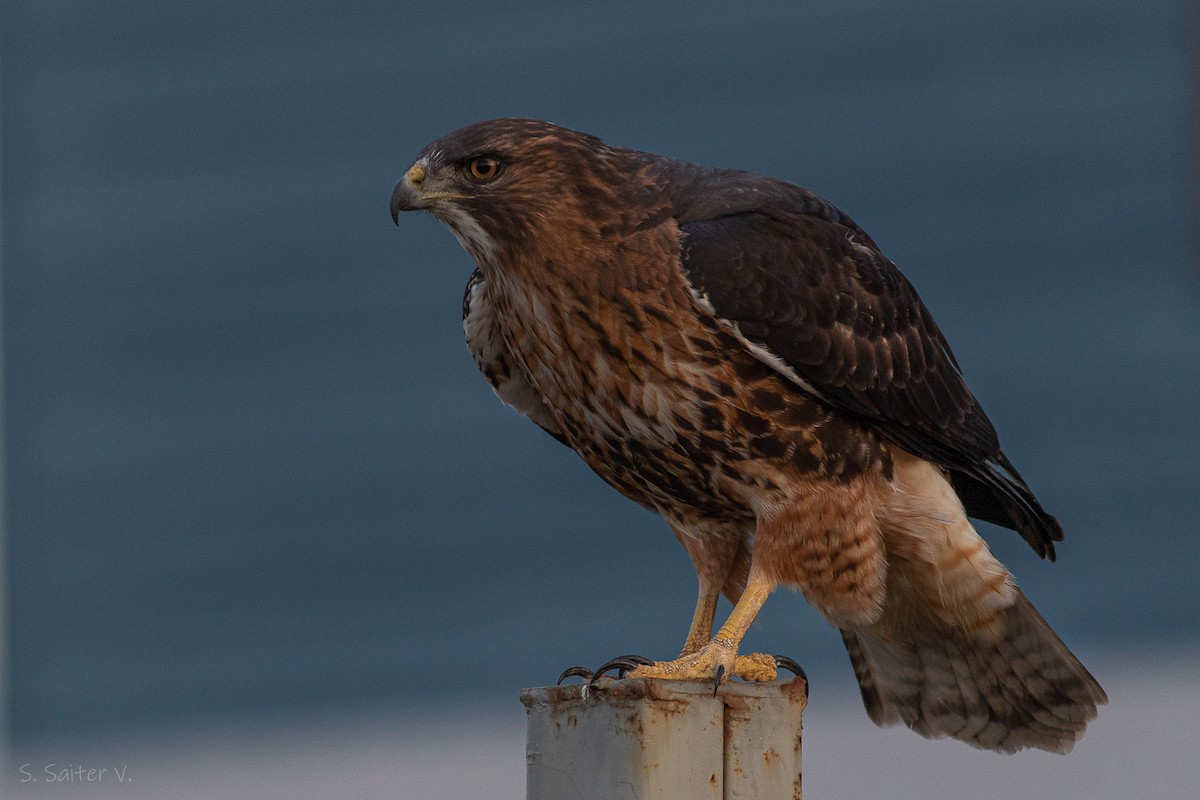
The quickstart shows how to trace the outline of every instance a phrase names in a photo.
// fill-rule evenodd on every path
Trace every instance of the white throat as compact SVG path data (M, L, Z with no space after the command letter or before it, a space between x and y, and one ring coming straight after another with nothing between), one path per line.
M496 242L469 213L451 203L445 203L436 208L435 215L448 226L459 242L467 252L478 263L490 262L497 249Z

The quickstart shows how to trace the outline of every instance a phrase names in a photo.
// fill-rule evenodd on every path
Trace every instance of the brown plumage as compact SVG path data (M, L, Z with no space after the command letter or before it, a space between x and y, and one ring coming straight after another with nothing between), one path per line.
M830 203L799 187L755 174L713 169L607 145L591 136L535 120L507 119L470 125L428 145L392 194L392 212L426 208L448 225L477 263L463 299L468 348L498 396L577 452L609 485L665 518L698 569L700 594L681 658L636 669L634 675L706 680L725 673L756 679L774 677L774 660L761 654L737 655L746 628L776 585L795 587L842 632L870 717L879 724L902 722L926 737L951 736L988 749L1068 751L1107 697L1034 609L970 524L968 514L1012 528L1050 559L1063 533L1000 449L994 428L965 384L948 345L913 288L864 231ZM736 604L727 622L713 635L715 603L721 591Z

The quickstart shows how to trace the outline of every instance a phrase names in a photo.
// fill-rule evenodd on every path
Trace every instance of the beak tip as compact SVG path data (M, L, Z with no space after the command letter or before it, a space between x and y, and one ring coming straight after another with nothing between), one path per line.
M394 223L398 226L400 212L407 209L406 199L408 194L408 190L403 178L395 187L391 196L390 205L390 213Z

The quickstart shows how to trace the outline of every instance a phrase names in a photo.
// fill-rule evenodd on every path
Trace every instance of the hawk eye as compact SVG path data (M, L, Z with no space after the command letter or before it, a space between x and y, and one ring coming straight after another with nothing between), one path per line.
M478 182L488 182L498 177L502 169L502 164L498 159L488 156L483 156L471 159L468 163L466 171L469 177Z

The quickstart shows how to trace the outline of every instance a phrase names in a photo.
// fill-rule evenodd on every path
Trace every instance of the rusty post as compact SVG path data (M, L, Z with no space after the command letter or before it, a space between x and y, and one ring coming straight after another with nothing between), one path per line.
M807 683L803 678L759 684L732 682L722 685L714 698L711 686L691 682L602 678L596 685L576 684L522 690L521 698L527 709L527 800L731 800L735 798L798 800L801 796L801 716L807 701Z

